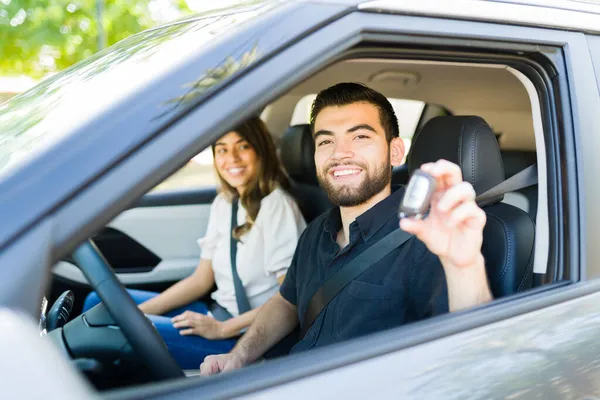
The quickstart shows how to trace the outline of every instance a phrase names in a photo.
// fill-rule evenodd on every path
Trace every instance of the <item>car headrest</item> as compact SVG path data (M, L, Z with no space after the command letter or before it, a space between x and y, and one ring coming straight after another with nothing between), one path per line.
M407 159L409 174L411 174L424 163L445 159L460 166L464 180L470 182L478 195L499 184L505 180L503 163L497 140L490 126L481 118L477 116L444 116L433 118L426 123L413 139ZM490 199L490 203L500 202L503 198L502 194L496 198Z
M314 160L315 146L310 125L306 124L290 126L282 138L281 153L281 159L284 166L291 178L296 182L301 183L318 185Z

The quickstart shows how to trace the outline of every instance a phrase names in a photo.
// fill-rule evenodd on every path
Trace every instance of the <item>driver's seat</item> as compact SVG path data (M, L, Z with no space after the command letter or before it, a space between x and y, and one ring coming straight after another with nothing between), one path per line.
M309 223L318 216L327 211L333 206L324 190L319 186L314 158L315 146L310 125L306 124L302 124L289 127L282 138L281 151L281 160L291 179L292 186L289 191L296 201L307 223Z
M504 181L505 176L502 158L496 138L490 126L482 118L475 116L445 116L431 119L414 137L407 159L409 175L425 163L444 159L460 165L464 180L470 182L478 195ZM485 259L487 273L491 290L495 298L517 293L532 287L535 225L529 214L514 206L502 202L502 194L483 207L487 217L483 235L482 253Z

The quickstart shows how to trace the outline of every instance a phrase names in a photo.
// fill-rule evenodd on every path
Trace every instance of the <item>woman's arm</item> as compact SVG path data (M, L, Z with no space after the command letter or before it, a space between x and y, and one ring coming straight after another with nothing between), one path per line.
M176 308L190 303L205 295L210 291L214 284L214 277L211 260L201 259L193 274L173 285L159 295L139 305L140 310L146 314L161 315Z
M250 326L256 317L263 306L260 306L236 317L235 317L223 322L221 327L222 329L222 339L238 336L242 330ZM285 275L283 275L278 278L277 279L280 286L285 278Z

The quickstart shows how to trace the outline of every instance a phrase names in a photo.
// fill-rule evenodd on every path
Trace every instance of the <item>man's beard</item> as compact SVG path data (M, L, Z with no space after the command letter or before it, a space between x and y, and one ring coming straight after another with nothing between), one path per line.
M382 191L391 181L391 168L388 154L388 160L380 165L371 174L364 164L350 163L341 163L329 164L322 172L317 174L318 181L327 194L331 202L340 207L354 207L365 203L374 196ZM336 188L334 184L327 179L328 169L341 165L352 165L361 167L366 176L358 187L341 186Z

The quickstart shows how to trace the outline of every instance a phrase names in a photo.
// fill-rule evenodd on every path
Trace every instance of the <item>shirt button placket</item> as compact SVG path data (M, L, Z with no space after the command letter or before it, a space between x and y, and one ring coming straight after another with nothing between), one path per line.
M315 320L315 324L308 337L311 343L311 345L314 345L317 340L318 336L318 332L321 330L323 321L323 315L320 315L316 321Z

